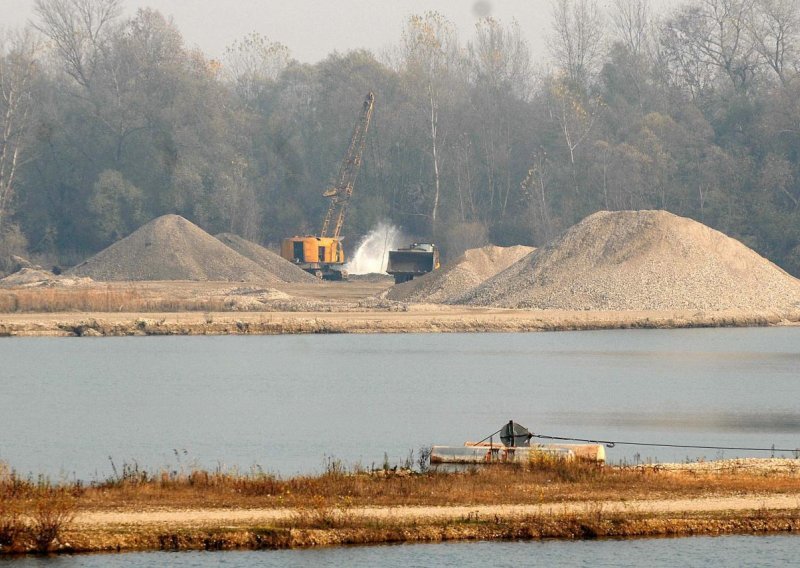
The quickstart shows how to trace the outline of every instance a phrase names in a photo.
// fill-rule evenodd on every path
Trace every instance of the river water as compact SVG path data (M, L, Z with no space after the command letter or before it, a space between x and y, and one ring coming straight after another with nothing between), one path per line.
M720 446L800 448L800 328L639 330L512 334L372 335L96 338L8 338L0 341L0 458L21 472L90 480L108 477L126 461L150 469L188 470L191 466L257 468L282 474L321 471L325 456L368 465L403 461L409 450L432 444L456 444L484 437L512 418L537 433L640 442ZM610 462L732 457L768 453L619 446L606 450Z
M48 558L29 558L7 561L14 568L56 567L125 568L166 565L181 568L219 566L231 568L246 568L251 566L299 568L308 566L409 568L430 566L467 568L488 566L516 568L521 566L650 567L670 566L715 568L719 566L791 566L797 564L797 536L726 536L722 537L697 537L678 539L653 539L588 541L494 542L428 544L318 549L285 551L225 552L138 553ZM0 557L0 565L6 564Z

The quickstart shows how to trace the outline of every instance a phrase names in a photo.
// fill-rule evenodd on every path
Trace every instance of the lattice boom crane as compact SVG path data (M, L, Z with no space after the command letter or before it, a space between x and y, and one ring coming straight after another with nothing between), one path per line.
M358 173L360 168L368 130L374 105L374 95L371 91L365 99L360 117L355 126L347 153L340 167L336 184L331 188L325 191L323 195L332 199L323 222L320 237L327 237L331 222L335 216L336 221L331 236L337 239L341 238L341 232Z
M368 130L374 106L375 96L370 91L364 101L360 115L355 125L347 152L339 170L335 184L322 194L331 200L318 236L300 236L284 239L281 248L281 256L309 272L325 279L336 280L346 278L346 272L340 268L346 260L341 244L341 234L357 176L361 165Z

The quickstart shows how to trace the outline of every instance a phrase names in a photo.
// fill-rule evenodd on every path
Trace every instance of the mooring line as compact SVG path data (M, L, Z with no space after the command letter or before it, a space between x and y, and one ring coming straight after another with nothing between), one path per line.
M503 429L503 427L495 432L487 436L481 440L476 443L476 445L478 445L488 440L501 433Z
M571 437L553 436L541 434L529 434L533 438L563 441L570 441L600 444L610 448L620 445L672 448L685 449L728 450L733 451L774 452L800 452L800 448L786 449L773 446L769 448L757 447L738 447L672 444L622 441L617 441L590 439Z

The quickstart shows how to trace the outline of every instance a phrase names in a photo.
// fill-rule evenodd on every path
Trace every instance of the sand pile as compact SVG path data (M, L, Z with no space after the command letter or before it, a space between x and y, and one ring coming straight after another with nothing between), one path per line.
M476 288L459 302L464 304L516 308L582 310L666 310L687 309L710 310L785 310L800 307L800 281L737 241L698 222L662 211L597 212L570 229L550 244L538 250Z
M279 278L249 259L230 248L189 221L177 215L165 215L150 222L69 271L68 275L87 276L99 281L142 280L245 281L267 283L281 282Z
M440 269L408 282L394 286L387 294L387 298L400 301L422 303L455 303L465 294L499 272L504 270L533 251L532 247L521 246L503 247L489 245L484 247L468 250L453 262Z
M300 283L305 282L312 283L319 282L319 279L269 250L253 242L231 233L223 233L215 236L220 241L240 254L248 258L277 277L283 282L292 283Z

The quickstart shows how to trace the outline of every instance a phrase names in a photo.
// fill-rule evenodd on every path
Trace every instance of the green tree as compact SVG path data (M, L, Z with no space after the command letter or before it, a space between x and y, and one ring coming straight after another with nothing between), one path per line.
M145 219L143 212L143 192L125 179L119 172L112 170L103 171L93 186L89 206L90 211L95 215L98 236L103 240L103 245L109 244L131 233L142 224Z

